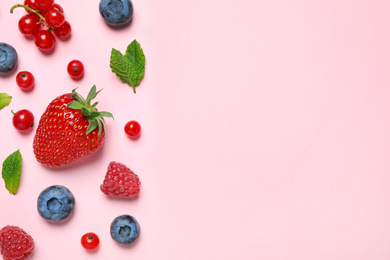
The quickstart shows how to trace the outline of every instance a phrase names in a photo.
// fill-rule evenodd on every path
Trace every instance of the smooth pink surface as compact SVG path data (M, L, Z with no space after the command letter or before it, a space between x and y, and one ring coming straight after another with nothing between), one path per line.
M18 1L0 0L0 39L13 45L19 53L19 70L30 70L36 78L36 87L31 93L23 93L15 84L16 71L11 76L0 78L0 89L14 96L11 104L0 112L2 142L0 148L0 160L20 148L24 161L19 191L14 197L4 188L0 188L1 213L0 225L15 224L28 231L36 241L36 251L30 259L187 259L346 260L388 260L390 256L390 96L389 1L382 0L272 1L222 1L134 0L135 14L130 26L117 31L105 25L98 11L98 1L59 0L73 28L71 40L58 43L54 54L44 55L18 32L17 21L26 12L17 8L12 16L8 9ZM23 136L12 127L10 110L30 109L37 119L52 99L77 87L84 96L93 84L104 89L100 95L100 109L113 112L115 120L107 120L108 134L104 148L84 161L63 169L54 170L43 167L37 163L32 152L33 133ZM140 42L146 55L146 74L136 94L110 72L109 61L111 47L123 51L134 38ZM74 214L66 223L50 224L39 216L36 209L36 199L41 190L52 184L62 184L72 190L77 200ZM140 197L130 201L107 198L99 189L109 162L115 160L126 164L140 176L142 184ZM129 248L120 246L109 237L109 224L119 214L130 214L137 218L141 226L141 235L136 243ZM73 81L66 73L67 62L78 58L84 63L86 71L82 81ZM96 232L100 238L100 249L90 254L80 245L80 237L87 232ZM136 142L125 135L122 127L130 120L137 120L142 126L142 135Z

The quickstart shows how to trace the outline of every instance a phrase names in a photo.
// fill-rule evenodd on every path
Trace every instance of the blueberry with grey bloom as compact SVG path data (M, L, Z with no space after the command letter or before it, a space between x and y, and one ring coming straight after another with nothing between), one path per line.
M133 243L139 236L140 232L140 227L137 221L133 216L127 215L122 215L117 217L112 221L110 229L111 235L111 237L117 242L121 244L126 245Z
M112 26L119 26L127 24L132 18L133 14L133 5L131 1L132 0L101 0L99 6L99 11L106 23Z
M16 51L15 48L10 45L6 43L0 42L0 74L4 74L13 70L16 66L18 62L18 56Z
M59 222L63 221L69 217L73 210L75 205L75 199L73 195L69 189L63 186L59 185L53 185L43 190L39 195L37 205L39 214L46 220L50 222Z

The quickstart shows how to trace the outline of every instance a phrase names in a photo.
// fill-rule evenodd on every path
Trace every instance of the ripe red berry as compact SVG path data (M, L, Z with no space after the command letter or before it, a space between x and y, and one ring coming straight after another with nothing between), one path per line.
M45 13L45 18L48 25L52 27L59 27L63 25L65 21L65 17L64 16L61 12L54 8L50 9Z
M34 39L35 45L43 52L50 52L54 50L56 41L54 35L50 32L46 30L41 30L35 35Z
M22 90L27 91L31 90L34 87L35 79L32 73L27 71L22 71L18 73L16 77L16 82L17 84Z
M121 163L115 162L114 161L109 164L103 183L100 187L101 191L105 194L109 196L129 198L138 195L140 191L140 186L141 184L138 176L125 165Z
M35 1L36 0L25 0L24 3L24 5L27 5L32 9L36 10ZM24 9L29 13L31 13L28 9Z
M51 9L53 7L54 1L55 0L35 0L35 5L37 10L45 11Z
M53 9L57 10L61 13L64 14L64 9L62 8L63 7L56 3L53 4Z
M99 245L100 241L98 236L94 233L91 232L84 234L81 239L81 243L84 248L88 250L92 250L96 249Z
M130 121L125 125L124 129L125 133L131 138L138 138L140 136L141 132L141 128L140 124L136 121Z
M33 127L34 117L32 113L29 110L23 109L14 113L13 120L13 124L16 129L20 131L25 131L30 129Z
M74 90L70 93L59 96L50 102L40 119L36 131L33 142L33 151L38 162L50 167L57 167L71 163L97 151L103 144L106 136L104 117L113 117L111 113L104 111L98 111L96 107L98 102L94 102L91 106L91 101L101 91L96 91L96 86L93 86L88 94L86 99L82 98L79 93Z
M18 23L18 26L19 30L24 36L29 37L34 36L39 30L41 26L39 16L33 13L29 13L21 17Z
M79 79L83 76L84 72L84 66L82 62L78 60L73 60L68 64L67 68L68 74L74 79Z
M55 28L55 35L61 40L66 40L70 37L72 29L70 23L67 21L65 21L62 26Z
M8 226L3 227L0 231L0 251L3 259L15 260L16 259L25 259L33 252L34 248L34 242L31 236L22 229L16 226Z

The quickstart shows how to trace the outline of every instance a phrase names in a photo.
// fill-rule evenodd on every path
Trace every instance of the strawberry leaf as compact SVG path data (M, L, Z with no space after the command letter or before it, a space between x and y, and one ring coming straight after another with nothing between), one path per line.
M88 119L89 123L86 133L87 135L91 132L96 129L97 126L98 128L98 124L96 120L89 120Z
M77 94L76 89L73 89L72 92L72 97L78 101L82 104L85 104L86 102L84 98L78 93Z
M96 87L94 84L87 96L86 103L87 104L89 105L91 101L96 95Z
M79 110L83 108L84 107L80 102L76 101L74 101L70 102L67 106L69 108L73 109L77 109Z
M112 114L110 112L102 111L98 113L101 115L99 116L105 117L114 118Z

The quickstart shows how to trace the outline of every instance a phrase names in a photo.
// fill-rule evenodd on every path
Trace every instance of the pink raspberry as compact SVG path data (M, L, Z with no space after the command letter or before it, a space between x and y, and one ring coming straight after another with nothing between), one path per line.
M102 185L100 187L101 191L105 194L110 196L121 197L130 198L128 197L133 197L139 194L140 190L140 184L139 177L126 166L124 164L116 162L111 162L108 167L106 175Z
M32 252L34 248L34 242L31 236L22 229L16 226L11 226L7 225L0 230L0 251L3 259L8 260L22 260L28 257Z

